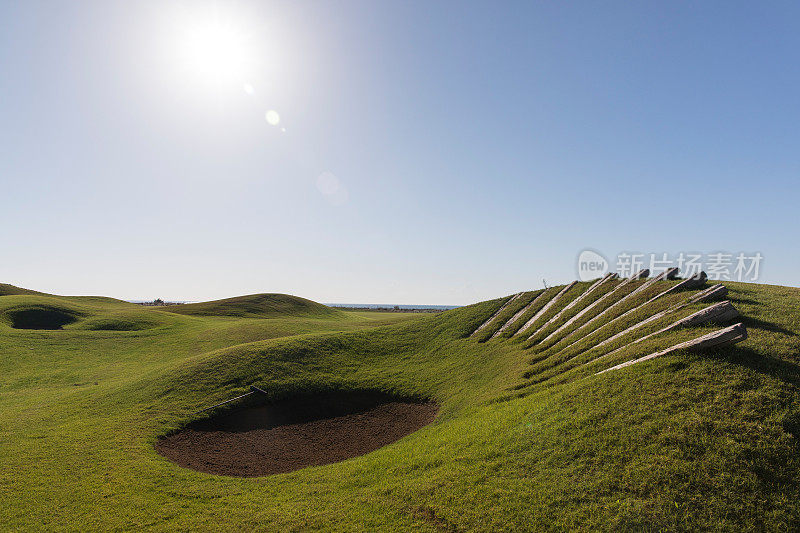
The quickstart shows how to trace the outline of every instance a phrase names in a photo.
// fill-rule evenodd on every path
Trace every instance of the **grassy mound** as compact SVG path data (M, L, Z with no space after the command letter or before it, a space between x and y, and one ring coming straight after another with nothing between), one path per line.
M13 295L45 295L45 293L35 291L14 286L14 285L0 283L0 297L4 296Z
M164 325L165 321L155 313L139 312L120 312L92 318L86 320L77 326L81 329L95 331L139 331L152 329Z
M197 316L224 316L258 318L270 318L296 316L316 317L320 318L329 317L342 317L342 312L310 300L290 295L273 293L263 293L236 297L213 301L175 306L170 306L167 310L174 313Z
M153 311L174 318L173 327L130 333L77 330L78 321L63 331L36 334L0 327L0 397L0 445L5 459L0 467L0 512L8 529L39 529L83 522L93 529L210 529L222 524L232 529L309 530L629 530L652 529L795 530L800 522L800 289L728 283L730 300L742 314L750 337L737 346L700 353L675 353L600 376L596 371L706 331L706 327L669 332L632 346L623 338L609 345L615 355L598 360L595 339L583 350L544 340L569 320L568 299L543 313L533 326L541 331L530 341L513 337L513 331L538 313L533 294L525 294L495 322L498 329L524 309L509 329L495 339L469 338L472 332L500 309L508 297L433 315L343 313L328 320L293 315L269 320L242 318L226 320ZM247 479L211 475L180 467L155 452L158 438L215 413L196 415L192 412L242 393L253 383L267 391L271 402L306 394L371 390L402 397L430 398L441 406L435 422L391 444L359 457L273 476ZM121 304L95 302L92 316L122 312ZM607 339L629 326L627 317L601 332ZM645 291L630 300L633 307L651 295ZM588 315L567 328L579 328Z
M142 331L172 324L179 320L175 315L161 312L156 309L146 308L111 298L101 297L67 297L47 295L39 293L27 294L7 295L0 300L0 323L15 329L110 331Z

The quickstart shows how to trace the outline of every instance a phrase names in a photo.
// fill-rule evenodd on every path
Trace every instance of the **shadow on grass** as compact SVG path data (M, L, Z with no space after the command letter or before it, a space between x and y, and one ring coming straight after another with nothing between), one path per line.
M776 324L751 317L744 316L741 320L748 329L760 329L772 332L779 333L794 337L799 336L794 332Z
M764 355L746 347L735 347L724 352L719 352L713 353L714 357L752 370L761 374L773 377L782 381L796 386L800 386L800 366L791 362Z
M736 298L731 296L730 300L736 304L741 304L750 305L758 307L764 307L765 303L750 298L744 297L740 297Z

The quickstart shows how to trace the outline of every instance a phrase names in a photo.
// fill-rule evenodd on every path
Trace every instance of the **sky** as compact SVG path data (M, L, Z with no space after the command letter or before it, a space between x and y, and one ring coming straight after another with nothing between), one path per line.
M323 302L461 305L576 279L579 252L596 250L612 262L621 253L761 253L758 282L798 286L800 175L800 4L793 2L472 2L464 1L50 2L5 0L0 11L0 282L61 294L95 294L127 299L205 300L261 292L290 293Z

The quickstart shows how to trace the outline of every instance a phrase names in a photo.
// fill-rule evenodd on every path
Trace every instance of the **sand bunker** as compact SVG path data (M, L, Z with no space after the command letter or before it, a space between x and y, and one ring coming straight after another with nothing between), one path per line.
M265 406L244 408L192 424L180 431L161 439L156 446L158 452L181 466L208 473L245 477L261 476L288 472L308 466L323 465L362 455L391 443L434 421L438 406L429 402L414 402L374 393L338 393L299 398Z
M30 329L53 330L62 329L63 326L71 323L76 320L76 314L72 312L49 306L37 306L24 309L17 309L11 310L6 313L10 318L12 327L18 329Z

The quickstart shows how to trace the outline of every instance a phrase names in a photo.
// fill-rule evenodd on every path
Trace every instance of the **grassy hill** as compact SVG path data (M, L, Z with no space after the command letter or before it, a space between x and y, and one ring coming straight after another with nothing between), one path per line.
M44 293L18 287L8 284L0 284L0 296L15 295L44 295Z
M625 314L655 294L646 287L610 313L613 324L574 346L549 336L576 315L579 307L567 308L588 286L581 283L567 290L562 300L545 310L538 291L523 293L477 337L470 335L509 301L506 297L434 315L355 313L276 315L255 303L235 319L225 303L217 308L226 319L200 313L188 315L109 300L16 295L0 297L0 317L18 307L51 306L76 314L61 330L15 329L7 318L0 321L0 445L0 516L5 529L111 529L404 530L432 531L574 529L632 530L651 529L793 530L800 525L800 289L725 282L750 336L734 347L697 353L679 352L598 376L598 371L709 331L710 326L667 332L635 345L625 336L601 349L596 344L621 332L641 316ZM339 463L261 478L218 477L178 467L155 452L156 438L197 418L193 411L242 393L254 382L276 399L318 391L373 390L437 400L441 408L436 422L376 452ZM89 325L122 319L154 321L155 326L129 330L93 328ZM653 311L676 304L671 294L651 305ZM584 326L591 318L589 314L563 328L564 333ZM655 332L676 317L668 317L647 326ZM532 319L533 338L518 333ZM698 310L690 305L677 313L678 319ZM610 286L586 299L599 302ZM621 291L633 292L646 282L638 281ZM679 282L663 281L654 291Z
M175 306L170 306L168 310L175 313L198 316L226 316L260 318L271 318L291 316L342 317L342 312L310 300L291 295L270 293L272 294L256 294L213 301Z

